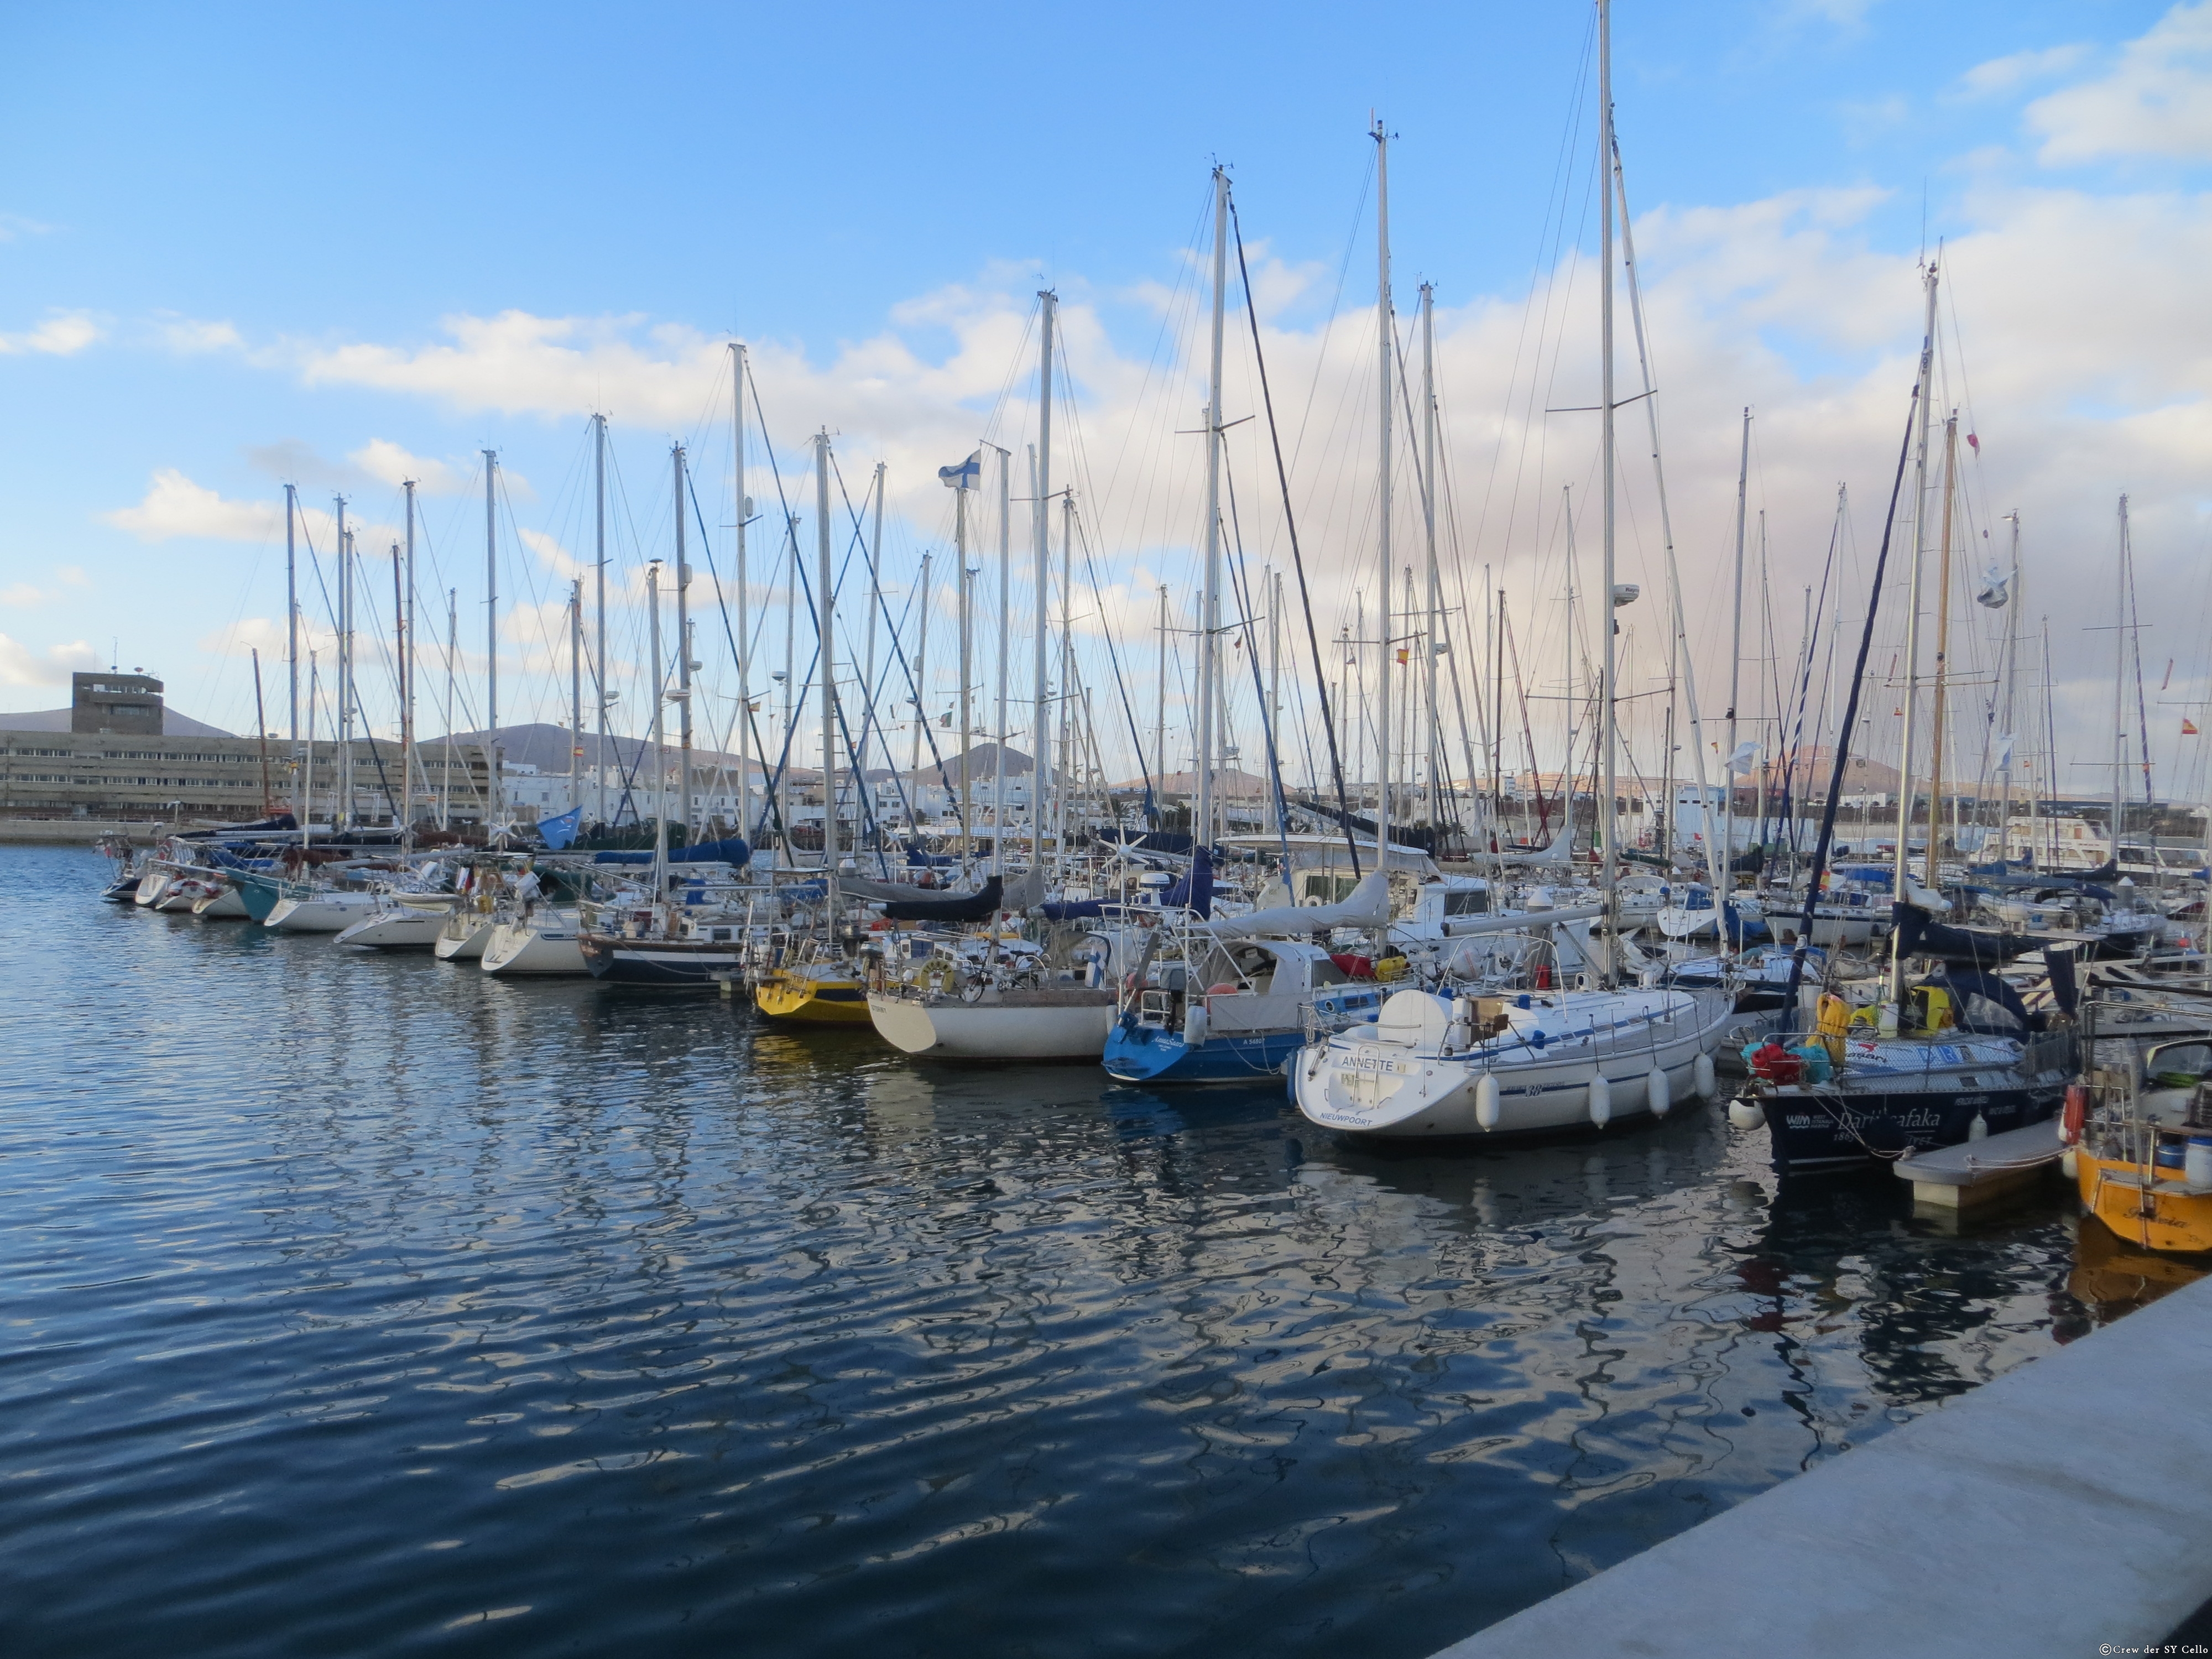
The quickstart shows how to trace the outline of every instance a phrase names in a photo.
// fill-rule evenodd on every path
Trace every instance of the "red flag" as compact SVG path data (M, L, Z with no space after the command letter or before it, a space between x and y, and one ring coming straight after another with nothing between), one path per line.
M2194 722L2184 716L2181 724L2181 734L2185 736L2195 736L2199 734L2199 730Z
M1967 435L1967 441L1970 447L1978 456L1978 439L1977 434L1971 432Z

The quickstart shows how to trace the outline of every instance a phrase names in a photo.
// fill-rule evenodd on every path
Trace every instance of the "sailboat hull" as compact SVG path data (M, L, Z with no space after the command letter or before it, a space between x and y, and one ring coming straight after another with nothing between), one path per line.
M554 915L540 916L529 922L516 921L503 923L494 929L482 957L482 968L486 973L507 977L566 975L583 975L591 972L580 949L580 929L574 918Z
M1905 1152L1962 1144L1970 1139L1977 1115L1992 1135L2044 1121L2057 1110L2073 1072L2069 1046L2062 1037L2032 1045L2024 1055L2018 1045L1985 1038L1923 1045L1927 1065L1887 1079L1853 1079L1847 1050L1844 1086L1753 1086L1770 1130L1773 1164L1778 1173L1801 1175L1862 1169L1893 1160Z
M712 988L739 972L742 946L735 943L702 942L683 939L633 939L585 933L578 943L586 969L595 978L611 983L669 988Z
M478 913L447 918L438 931L433 946L434 957L441 961L480 961L489 943L493 927L490 916Z
M311 896L283 898L272 908L262 925L277 932L307 933L340 933L374 911L376 907L375 896L369 894L319 893Z
M421 909L404 906L380 910L353 924L337 936L335 943L385 950L432 948L447 916L443 909Z
M1723 993L1659 990L1560 997L1556 1004L1561 1029L1542 1045L1523 1044L1449 1054L1426 1035L1394 1042L1386 1026L1365 1025L1306 1048L1293 1066L1292 1091L1302 1115L1321 1127L1356 1136L1396 1139L1492 1139L1501 1135L1557 1133L1596 1127L1593 1084L1602 1074L1607 1086L1607 1124L1651 1116L1649 1075L1655 1066L1665 1074L1669 1107L1692 1095L1697 1060L1717 1050L1726 1030L1741 1021ZM1495 1117L1488 1126L1481 1121L1484 1078L1496 1079Z
M1209 1035L1202 1043L1191 1045L1180 1030L1130 1021L1117 1021L1107 1035L1102 1062L1110 1075L1121 1081L1151 1085L1249 1084L1277 1081L1308 1040L1304 1028Z
M971 1063L1099 1063L1114 1021L1116 1000L1111 990L1073 988L1001 993L1002 1000L969 1003L957 997L906 997L886 992L868 993L864 1012L884 1039L911 1056Z
M755 1006L763 1015L783 1022L864 1027L870 1020L867 994L858 982L847 977L781 971L762 979L754 988Z
M242 896L234 886L226 885L222 891L204 896L192 906L193 914L203 920L241 920L248 918L249 914Z

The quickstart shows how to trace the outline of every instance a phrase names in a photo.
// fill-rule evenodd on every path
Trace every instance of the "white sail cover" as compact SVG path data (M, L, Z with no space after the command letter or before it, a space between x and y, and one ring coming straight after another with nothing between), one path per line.
M1378 870L1367 872L1344 901L1321 906L1282 906L1255 911L1242 916L1217 918L1212 926L1217 937L1230 938L1270 934L1293 938L1337 927L1379 928L1389 922L1389 896L1386 872Z

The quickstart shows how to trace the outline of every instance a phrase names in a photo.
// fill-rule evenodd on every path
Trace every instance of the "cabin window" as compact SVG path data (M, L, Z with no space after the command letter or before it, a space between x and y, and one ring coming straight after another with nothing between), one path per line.
M1489 896L1486 890L1446 891L1444 913L1448 917L1485 914L1489 911Z

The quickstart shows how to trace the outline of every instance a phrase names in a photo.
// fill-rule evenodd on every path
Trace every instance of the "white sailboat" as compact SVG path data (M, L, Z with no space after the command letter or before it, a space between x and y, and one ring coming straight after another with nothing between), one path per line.
M1596 931L1614 922L1618 719L1615 642L1609 610L1633 593L1617 586L1613 295L1616 208L1607 0L1598 0L1601 181L1600 392L1604 564L1601 706L1603 723L1599 801L1601 915L1579 924L1583 957L1597 966L1574 988L1484 997L1417 988L1388 997L1376 1022L1347 1029L1306 1047L1296 1060L1291 1085L1300 1113L1331 1130L1380 1137L1424 1138L1562 1130L1584 1124L1603 1128L1617 1116L1662 1115L1691 1091L1709 1096L1714 1085L1711 1057L1735 1017L1729 991L1619 986L1622 947ZM1390 353L1386 133L1378 123L1378 325L1383 359L1382 461L1383 572L1388 578ZM1377 827L1387 828L1390 795L1386 758ZM1387 656L1380 678L1387 710Z
M586 975L591 971L581 951L582 926L579 910L542 907L528 916L511 915L494 923L482 948L480 964L485 973L506 977Z

